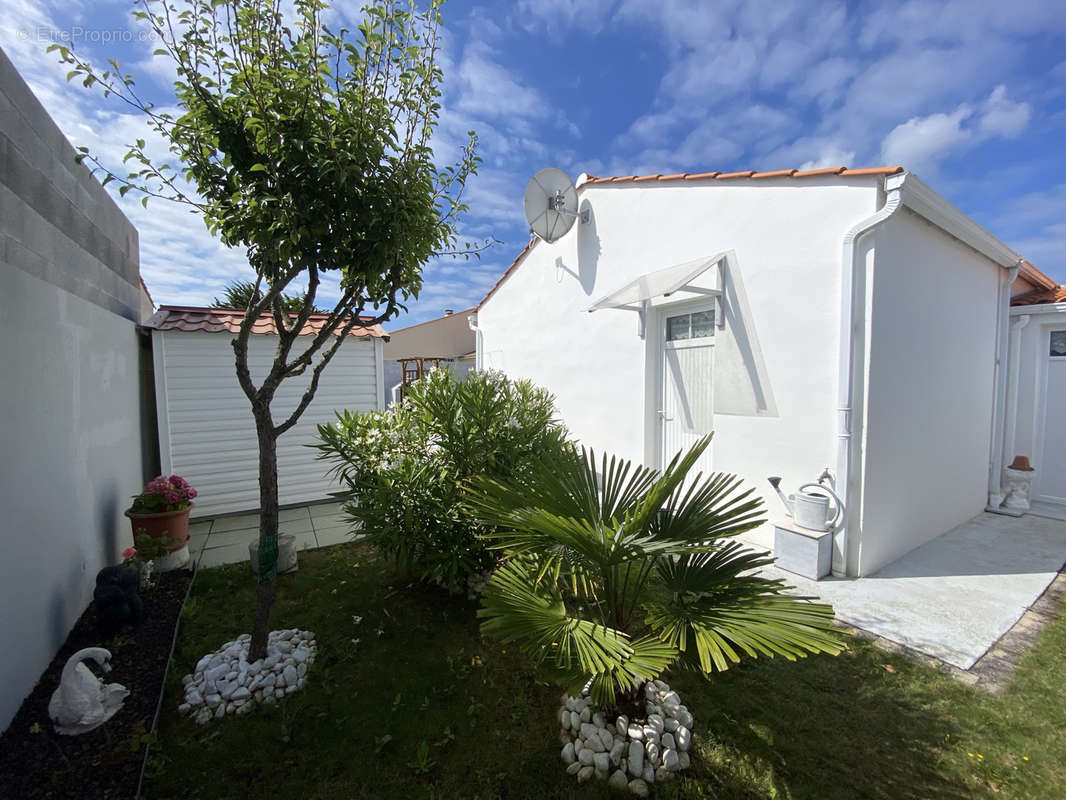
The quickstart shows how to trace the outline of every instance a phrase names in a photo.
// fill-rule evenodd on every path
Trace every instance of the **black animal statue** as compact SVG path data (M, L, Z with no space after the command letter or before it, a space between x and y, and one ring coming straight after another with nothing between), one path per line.
M94 598L98 628L105 638L109 638L119 633L127 625L135 625L141 621L143 613L143 604L138 592L140 578L137 572L122 565L105 567L97 574Z

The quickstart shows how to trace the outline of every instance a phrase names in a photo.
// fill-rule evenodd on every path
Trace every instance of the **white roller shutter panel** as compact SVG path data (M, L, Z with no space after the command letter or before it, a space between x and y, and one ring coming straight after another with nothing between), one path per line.
M164 473L184 476L198 491L193 518L256 510L259 505L257 437L250 404L237 382L231 333L153 331L161 463ZM296 425L278 439L279 503L285 505L325 499L339 487L324 477L328 465L316 460L317 451L305 446L316 441L316 425L334 420L334 411L347 408L364 411L381 407L381 340L352 338L344 343L323 372L314 398ZM297 405L310 380L310 368L304 375L285 380L271 405L275 424L280 424ZM276 335L254 334L249 341L249 366L254 380L258 383L269 370L278 341ZM296 353L303 336L293 348Z

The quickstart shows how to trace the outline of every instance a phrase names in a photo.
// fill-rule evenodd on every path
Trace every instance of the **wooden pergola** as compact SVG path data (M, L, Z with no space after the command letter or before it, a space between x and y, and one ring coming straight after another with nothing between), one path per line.
M441 362L449 360L441 357L415 357L399 359L402 372L402 378L400 390L401 401L405 395L407 385L421 379L428 370L439 367Z

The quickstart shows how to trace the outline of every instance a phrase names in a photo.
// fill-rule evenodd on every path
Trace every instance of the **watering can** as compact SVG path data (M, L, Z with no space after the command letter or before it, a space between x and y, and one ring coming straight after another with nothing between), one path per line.
M801 485L796 493L788 495L787 504L789 511L797 526L815 531L825 531L834 529L840 521L843 511L843 503L833 490L821 484L815 483ZM835 501L834 514L830 514L830 497ZM827 494L813 494L809 489L816 489Z
M780 477L773 477L768 479L787 507L787 511L798 527L818 531L826 531L835 529L841 520L844 512L844 504L834 491L820 482L802 484L796 492L785 497L779 490ZM830 511L830 497L835 501L835 509L831 515ZM817 490L825 494L818 494L811 490Z

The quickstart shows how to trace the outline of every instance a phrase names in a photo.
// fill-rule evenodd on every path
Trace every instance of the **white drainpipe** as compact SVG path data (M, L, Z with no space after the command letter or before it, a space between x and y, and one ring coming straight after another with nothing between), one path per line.
M1007 451L1004 455L1009 458L1017 454L1015 447L1018 397L1020 378L1021 332L1028 324L1031 318L1028 313L1015 318L1010 327L1010 355L1008 363L1008 393L1006 409L1006 429L1004 440Z
M477 315L471 315L467 317L468 323L470 329L475 332L475 369L479 371L483 369L483 333L479 328L477 324Z
M834 536L832 571L835 576L845 576L848 570L849 540L853 524L857 529L860 508L861 486L852 470L853 442L860 438L864 398L855 391L857 354L865 355L865 337L857 334L865 328L865 280L856 281L856 270L865 266L855 262L861 238L879 226L897 212L902 204L902 183L886 191L886 202L876 213L847 231L843 243L839 357L838 374L838 418L837 491L845 505L846 511L841 526Z
M1010 289L1020 270L1021 262L1010 268L1006 281L1001 284L997 315L996 348L993 377L994 381L993 409L989 465L988 500L987 511L998 511L1004 500L1001 484L1004 442L1004 425L1007 415L1004 408L1007 392L1007 383L1009 360L1009 331Z

